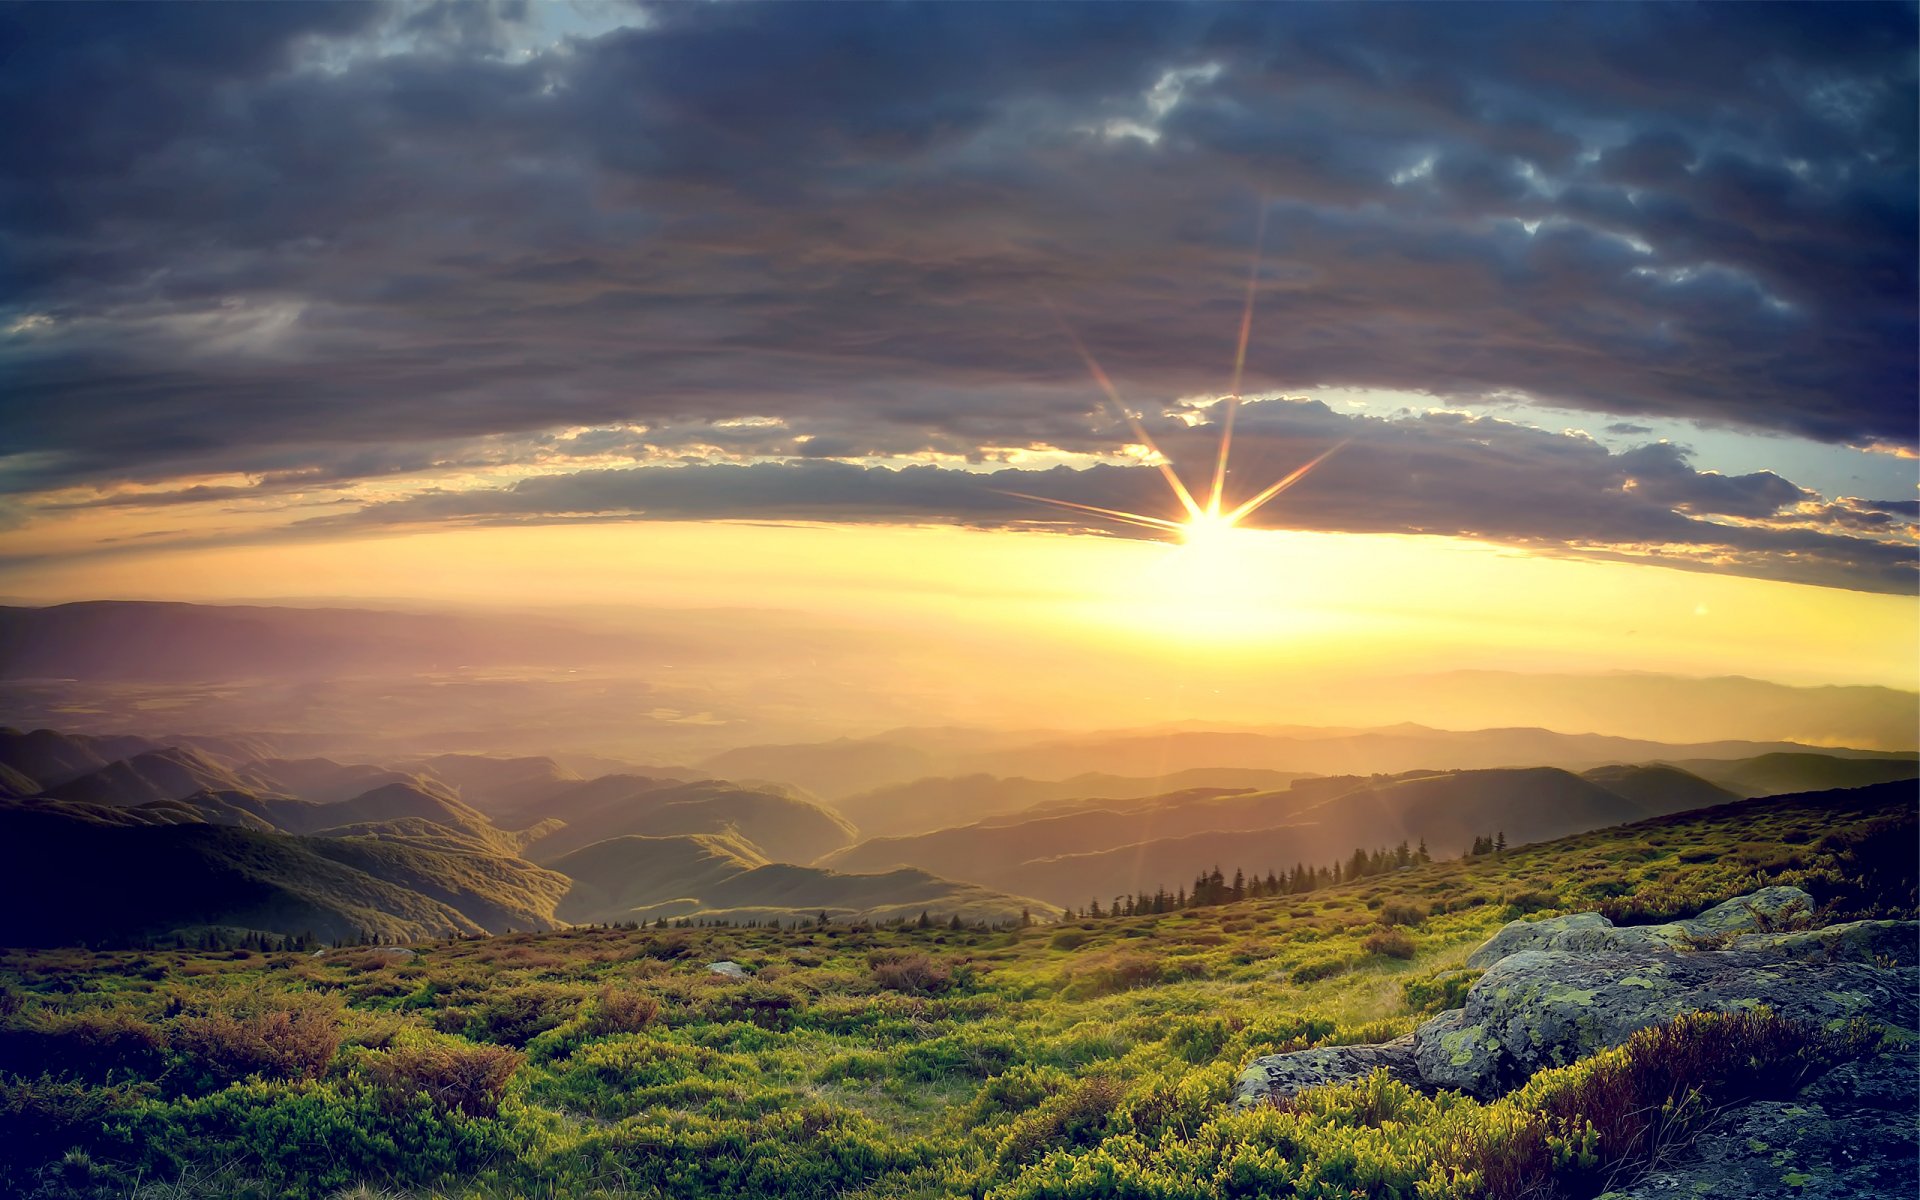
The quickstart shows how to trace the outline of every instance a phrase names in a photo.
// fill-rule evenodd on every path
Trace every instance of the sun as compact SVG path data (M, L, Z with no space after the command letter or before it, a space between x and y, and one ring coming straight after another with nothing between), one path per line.
M1079 337L1055 309L1056 319L1115 411L1123 419L1169 487L1186 519L1178 520L1010 491L1002 493L1177 536L1188 549L1219 548L1233 536L1240 522L1270 502L1346 444L1343 440L1235 507L1224 507L1224 493L1252 321L1266 217L1265 204L1261 208L1252 266L1249 271L1230 388L1221 425L1221 436L1206 501L1197 500L1170 459L1151 438L1138 416L1123 403L1113 382Z
M1226 544L1231 541L1236 530L1237 522L1232 514L1215 511L1204 511L1191 517L1179 528L1179 535L1183 544L1202 552L1213 553L1225 548Z

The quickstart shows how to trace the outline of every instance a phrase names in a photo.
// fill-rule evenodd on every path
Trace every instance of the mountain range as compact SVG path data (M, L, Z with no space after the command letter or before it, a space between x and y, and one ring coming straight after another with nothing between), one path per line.
M363 935L405 940L591 922L676 920L795 921L819 914L877 920L927 913L976 921L1047 920L1098 897L1179 886L1216 867L1261 873L1340 862L1354 851L1409 842L1450 857L1495 834L1517 844L1758 796L1915 779L1914 756L1771 747L1754 755L1748 743L1673 746L1521 729L1461 733L1398 727L1389 730L1137 731L1035 742L958 730L902 731L891 739L748 749L725 759L743 778L713 778L700 769L636 767L587 777L554 757L453 754L371 763L282 755L270 738L97 736L0 730L0 941L133 941L216 925L338 940ZM797 784L744 776L783 765L813 779L847 764L890 771L953 760L1023 769L1076 767L1097 756L1115 768L1216 754L1229 759L1347 764L1369 748L1388 766L1421 752L1440 764L1537 754L1603 760L1575 771L1560 765L1413 768L1322 774L1262 765L1182 766L1165 772L926 776L822 801ZM1642 753L1641 761L1605 756L1608 749Z

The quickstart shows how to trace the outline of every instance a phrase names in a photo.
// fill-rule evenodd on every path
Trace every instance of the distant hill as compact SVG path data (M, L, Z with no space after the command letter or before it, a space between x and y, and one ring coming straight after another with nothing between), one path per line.
M574 888L560 907L560 914L573 921L610 921L692 917L736 921L803 920L824 912L836 919L886 920L926 911L945 919L957 914L966 921L1018 921L1024 909L1037 920L1054 920L1060 910L1043 902L908 869L879 874L847 874L819 868L767 862L748 845L723 837L697 835L676 837L623 837L600 842L551 863L552 868L574 879Z
M1743 797L1685 769L1665 764L1616 764L1587 770L1581 773L1582 777L1614 793L1639 802L1652 814L1671 813L1709 807Z
M1818 748L1783 742L1732 741L1680 744L1524 727L1455 731L1404 724L1374 729L1326 729L1287 727L1228 729L1169 727L1050 737L1008 746L1004 740L983 746L949 738L930 745L915 745L902 733L808 744L750 746L705 759L700 769L724 778L751 776L794 782L834 801L860 797L856 810L873 802L864 795L914 784L929 777L978 776L1062 781L1090 774L1151 779L1184 771L1234 769L1313 775L1371 774L1551 765L1574 770L1615 763L1746 758L1772 752L1815 752L1841 757L1886 757L1882 752Z
M169 746L112 762L98 769L44 790L46 794L56 798L108 805L136 805L159 800L180 799L200 791L272 791L269 782L232 771L193 749Z
M420 771L451 786L464 802L492 816L530 809L583 777L546 756L502 757L474 754L443 754L405 764L407 768Z
M287 934L309 932L334 941L367 933L398 941L556 925L552 908L567 886L564 878L507 856L444 853L399 842L295 837L221 825L144 822L131 810L27 800L0 802L0 945L44 945L131 939L212 924Z
M1105 801L1149 797L1197 787L1234 788L1268 791L1284 787L1300 775L1291 772L1230 767L1198 768L1147 778L1088 772L1062 781L999 777L982 773L958 777L932 777L870 790L833 802L832 806L869 837L907 835L1016 812L1055 802Z
M161 748L160 744L145 738L122 736L104 737L63 733L47 729L24 732L16 729L0 727L0 763L18 775L33 780L39 789L54 787L103 768L112 762Z
M1457 856L1479 836L1503 833L1513 842L1544 840L1730 798L1712 785L1678 770L1638 769L1611 772L1621 791L1554 767L1426 773L1336 781L1309 778L1285 791L1227 794L1205 789L1127 803L1131 811L1091 807L999 818L910 837L870 839L821 859L819 865L864 872L906 865L1072 906L1119 892L1175 888L1213 867L1284 870L1296 863L1321 865L1344 858L1355 849L1425 841L1434 855Z
M1740 796L1757 797L1839 788L1849 788L1920 778L1920 758L1909 756L1858 759L1837 757L1822 753L1803 752L1797 753L1772 753L1735 761L1681 760L1676 765L1704 777Z
M421 783L420 777L401 771L368 764L347 764L324 758L317 757L296 760L270 758L248 761L243 768L248 774L271 783L276 791L304 800L320 803L332 803L352 798L391 783Z
M702 773L724 778L765 778L787 781L830 800L891 783L940 774L944 759L916 747L877 739L840 739L821 743L755 746L726 751L697 763Z
M652 836L731 834L748 841L773 860L806 863L854 841L858 832L842 817L796 793L773 785L749 786L712 779L662 787L643 777L609 776L604 780L590 781L552 798L539 811L565 824L531 844L526 853L536 861L547 862L606 838L638 834Z

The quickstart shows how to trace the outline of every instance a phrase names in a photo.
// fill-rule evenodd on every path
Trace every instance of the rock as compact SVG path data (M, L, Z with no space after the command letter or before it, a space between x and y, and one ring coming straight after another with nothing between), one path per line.
M1408 1035L1383 1044L1323 1047L1256 1058L1235 1083L1233 1107L1242 1109L1290 1097L1305 1088L1358 1080L1383 1067L1402 1082L1417 1083L1419 1079L1415 1063L1413 1037Z
M1920 1146L1913 1117L1915 1093L1909 1082L1903 1106L1866 1106L1831 1090L1816 1099L1817 1086L1788 1102L1757 1102L1733 1109L1670 1159L1658 1164L1627 1190L1608 1193L1602 1200L1695 1200L1705 1197L1800 1197L1809 1200L1862 1200L1920 1195ZM1905 1074L1913 1080L1911 1059Z
M1744 933L1763 933L1766 927L1791 921L1796 913L1812 915L1814 899L1800 888L1770 887L1717 904L1694 918L1660 925L1619 927L1599 913L1582 913L1536 921L1510 921L1466 960L1469 967L1486 969L1511 954L1532 950L1594 952L1671 948L1682 949Z
M1741 935L1731 943L1729 949L1767 952L1782 957L1814 961L1842 961L1912 966L1920 961L1920 922L1885 920L1851 922L1819 929L1786 933Z
M1631 952L1522 951L1497 961L1469 992L1466 1007L1436 1016L1415 1032L1417 1071L1427 1084L1491 1097L1517 1085L1542 1068L1569 1064L1582 1056L1620 1043L1637 1030L1665 1022L1685 1012L1769 1007L1787 1018L1823 1025L1861 1015L1909 1029L1913 1025L1920 982L1912 969L1886 969L1862 963L1806 962L1764 952L1642 950Z
M739 964L730 960L724 960L708 964L708 969L711 973L729 978L742 979L749 977L750 971Z
M1625 1190L1609 1193L1609 1200L1697 1200L1701 1197L1805 1197L1819 1200L1920 1196L1920 1143L1913 1114L1920 1110L1920 1061L1909 1042L1877 1057L1843 1064L1812 1082L1788 1102L1758 1102L1736 1107L1709 1124L1692 1143L1659 1163Z

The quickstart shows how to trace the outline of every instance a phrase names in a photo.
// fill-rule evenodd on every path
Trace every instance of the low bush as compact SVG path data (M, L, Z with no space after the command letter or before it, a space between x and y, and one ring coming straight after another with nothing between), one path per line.
M586 1032L592 1037L641 1032L653 1024L660 1014L661 1005L658 999L645 992L609 988L602 989L586 1023Z
M497 1113L510 1078L525 1060L520 1052L495 1045L471 1046L437 1043L392 1049L371 1058L367 1070L378 1091L394 1103L403 1103L410 1097L423 1094L442 1109L476 1117L491 1117Z
M1394 901L1390 901L1382 907L1379 917L1380 924L1391 926L1402 925L1417 925L1426 920L1429 914L1427 909L1416 904Z
M901 951L877 951L869 954L869 969L876 984L885 989L916 994L932 994L945 990L952 981L951 971L925 954Z
M281 1080L314 1079L325 1072L341 1042L341 1031L333 1013L317 1006L298 1008L279 1008L242 1015L225 1012L179 1018L173 1023L170 1040L184 1086L191 1091L211 1091L250 1077Z
M1097 1142L1110 1117L1121 1101L1123 1088L1107 1076L1095 1075L1082 1081L1076 1086L1053 1096L1019 1119L1000 1145L998 1155L1001 1161L1012 1163L1028 1162L1055 1148Z
M1410 960L1415 956L1417 948L1413 939L1400 928L1388 928L1371 933L1362 940L1362 949L1370 955Z
M167 1040L163 1029L121 1010L64 1013L24 1010L0 1025L0 1062L5 1069L25 1076L54 1072L100 1082L157 1076L165 1068Z
M1290 974L1289 978L1292 983L1299 985L1306 984L1333 977L1347 970L1347 964L1339 960L1324 959L1307 962L1295 968Z

